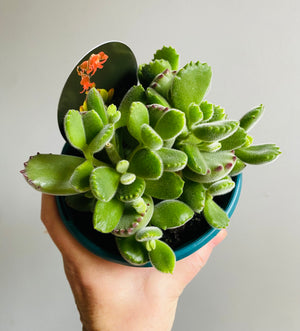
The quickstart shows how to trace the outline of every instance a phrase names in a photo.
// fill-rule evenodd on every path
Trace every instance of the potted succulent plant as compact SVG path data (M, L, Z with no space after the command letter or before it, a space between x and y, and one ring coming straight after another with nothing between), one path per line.
M240 174L247 164L260 164L272 161L279 155L279 148L275 144L252 145L253 139L248 133L262 115L264 107L260 105L246 113L239 121L229 119L223 108L204 99L212 77L211 69L206 63L190 62L179 70L179 54L171 47L164 47L156 52L152 61L137 68L134 55L126 45L115 41L98 47L86 55L78 64L71 74L65 86L59 103L58 120L61 131L67 141L62 155L38 154L30 158L22 172L28 183L38 191L58 196L57 203L63 220L68 228L78 240L95 253L113 259L118 254L132 266L152 265L160 271L172 273L176 259L173 249L181 246L172 242L188 224L193 224L189 231L193 235L183 243L188 246L196 236L202 236L201 246L221 229L227 227L235 203L232 198L238 199L241 182ZM225 212L229 200L232 210ZM226 196L224 203L218 196Z

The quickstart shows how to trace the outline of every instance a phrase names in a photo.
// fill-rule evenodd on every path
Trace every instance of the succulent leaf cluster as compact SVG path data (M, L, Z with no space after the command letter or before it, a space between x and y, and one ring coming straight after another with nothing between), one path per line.
M94 86L87 92L83 111L71 109L67 113L64 120L65 134L69 144L81 152L82 156L41 154L31 157L22 171L29 184L39 191L50 194L66 196L66 203L74 209L93 212L93 228L103 233L111 233L115 236L118 249L125 260L134 265L144 265L150 261L154 267L163 272L172 273L175 265L175 255L171 248L161 240L164 230L179 227L193 218L194 214L203 212L205 219L214 228L224 228L228 226L229 219L225 212L213 200L214 196L222 195L230 192L236 186L231 177L239 174L247 164L260 164L272 161L279 155L279 148L275 144L252 145L253 139L248 132L260 118L265 108L261 105L246 113L239 121L229 119L223 108L204 99L211 82L212 70L206 63L190 62L179 70L179 55L172 47L164 47L155 53L152 62L139 66L138 75L140 85L131 86L118 107L111 103Z

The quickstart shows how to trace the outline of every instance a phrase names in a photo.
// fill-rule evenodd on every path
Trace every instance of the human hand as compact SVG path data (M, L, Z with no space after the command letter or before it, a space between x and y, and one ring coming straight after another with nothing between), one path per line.
M84 331L110 331L119 330L142 331L171 330L174 320L178 299L185 287L195 276L206 263L213 249L217 245L225 238L227 233L223 230L207 244L195 253L177 263L173 275L158 272L155 268L137 268L121 265L104 260L85 249L66 229L59 215L54 196L42 194L42 201L41 218L50 236L62 254L65 272L71 287L80 316Z

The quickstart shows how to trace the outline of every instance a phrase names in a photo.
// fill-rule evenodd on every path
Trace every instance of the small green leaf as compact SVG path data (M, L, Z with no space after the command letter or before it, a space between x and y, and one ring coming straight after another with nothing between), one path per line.
M189 181L186 181L184 186L183 193L180 197L180 201L181 200L191 207L196 213L200 213L203 209L205 204L206 196L206 189L203 184L198 183Z
M157 240L155 249L150 251L149 254L150 260L153 266L158 270L164 273L173 273L175 266L176 258L174 253L172 249L165 243L159 240Z
M132 184L135 180L136 179L136 175L132 173L125 173L121 175L120 179L120 183L122 183L124 185L128 185Z
M126 185L120 184L118 188L117 195L120 200L124 202L130 202L137 199L143 195L145 188L145 180L141 178L137 177L135 181L129 185Z
M101 119L104 125L108 124L107 114L106 113L105 105L101 95L97 89L93 87L93 88L90 89L87 95L86 101L87 103L87 107L90 112L90 110L94 110L97 112Z
M102 150L105 146L112 138L114 134L114 128L113 124L108 124L104 126L104 127L93 139L88 146L87 150L88 150L89 153L93 154Z
M127 125L129 133L136 139L141 142L141 126L144 124L149 124L149 116L148 111L146 107L143 103L139 102L133 102L130 108L130 114L128 119L128 123Z
M64 155L42 154L38 154L30 159L26 164L24 176L28 183L34 187L37 190L44 193L56 195L67 195L78 194L78 191L70 184L70 178L76 168L85 161L83 158L74 156Z
M229 174L231 176L235 176L241 173L246 166L246 164L238 158L237 157L236 162L233 168Z
M252 129L257 122L258 122L262 115L264 111L264 107L265 106L261 105L260 106L253 109L246 113L240 120L240 127L242 127L247 132Z
M85 148L86 144L86 139L84 127L81 115L78 111L74 110L69 110L66 115L64 119L64 125L66 136L70 144L74 147L78 149L82 150Z
M221 107L217 105L214 105L213 115L212 116L209 120L208 122L214 122L219 121L226 120L227 116L224 109Z
M186 144L181 146L181 148L186 155L188 156L188 160L187 164L190 169L197 173L204 175L207 173L208 167L206 162L202 154L199 149L196 145L188 144Z
M147 124L143 124L141 127L141 140L144 145L152 150L159 150L163 145L163 141L162 139L151 126Z
M200 108L203 114L203 121L209 121L212 117L214 113L214 108L213 104L206 102L208 101L204 101L200 103Z
M154 60L159 59L163 59L169 62L172 70L176 70L178 69L179 61L179 55L174 48L165 46L161 49L156 51L156 52L154 55Z
M146 264L149 260L148 253L143 243L136 241L135 236L129 236L131 237L121 238L116 237L116 240L117 246L122 257L128 262L133 265L137 265L137 266Z
M160 94L154 89L150 87L148 87L146 91L147 99L147 104L159 104L165 107L170 107L170 106L167 100Z
M206 200L205 206L203 210L204 216L206 220L209 225L215 228L226 228L228 225L230 220L227 215L225 211L213 201L211 197L208 197Z
M122 215L124 207L124 204L120 201L116 199L112 199L111 201L105 202L98 200L95 206L93 217L93 223L94 229L103 233L108 233L112 232L117 225Z
M172 87L170 92L172 103L174 107L183 111L187 111L190 104L193 102L199 105L201 102L210 84L211 76L211 68L206 64L202 64L199 62L195 63L191 62L183 68L175 75Z
M185 114L182 112L176 109L170 109L163 114L156 124L154 129L160 136L163 140L169 140L176 137L177 136L181 133L185 125Z
M201 123L194 127L192 131L195 136L200 139L204 141L211 142L221 140L226 138L233 134L238 128L239 124L239 122L237 121L225 120L223 121L214 122L208 123Z
M195 103L191 103L189 106L187 112L186 110L186 114L187 124L190 129L193 125L198 123L203 120L203 113L200 108L200 106Z
M150 195L154 198L161 199L175 199L179 197L182 193L183 191L184 182L181 178L180 176L175 173L171 172L164 172L162 176L159 179L155 180L146 180L146 188L145 192Z
M240 148L236 150L236 154L238 158L242 160L244 162L250 164L261 164L270 162L276 159L279 155L281 153L278 147L274 144L263 144L265 145L260 145L252 146L245 148Z
M215 196L227 194L233 190L235 186L235 182L229 177L225 177L225 178L215 182L209 186L208 190L207 191L210 195Z
M121 119L117 122L115 127L116 129L123 126L127 125L128 120L130 113L130 108L132 103L138 101L142 102L146 102L146 96L145 91L141 84L137 86L135 86L131 87L122 100L119 107L119 111L121 112Z
M85 192L89 190L90 188L89 178L91 173L94 168L92 163L91 162L87 160L78 166L74 171L70 179L71 185L79 192Z
M82 116L85 131L86 139L87 144L89 144L96 135L101 131L103 127L103 123L100 117L96 111L92 110L86 113Z
M147 179L157 179L162 176L163 170L163 165L161 159L156 152L151 150L147 148L143 148L136 151L132 157L130 163L129 171L136 174L136 176L141 177Z
M157 75L161 73L165 70L167 69L172 70L171 66L169 62L163 59L157 59L147 64L143 64L139 66L138 75L139 80L141 84L145 87L149 86L150 84Z
M234 150L243 146L247 141L247 135L246 131L242 128L238 127L237 131L227 138L221 141L221 145L222 145L221 149L224 150Z
M164 112L168 110L168 107L165 107L159 104L150 104L152 105L147 105L148 110L149 114L150 122L151 127L155 127L155 126L157 122L164 113Z
M125 174L127 171L129 167L129 162L126 160L121 160L117 163L116 168L116 170L121 174Z
M182 202L177 200L165 200L155 205L154 212L151 220L151 224L165 230L169 228L175 228L180 226L184 224L192 218L194 214L193 210L189 206Z
M90 186L93 193L95 197L99 200L106 202L110 201L116 193L119 183L120 175L117 171L112 168L104 166L96 168L92 171L90 178Z
M143 228L138 231L135 236L136 240L140 242L143 242L152 240L156 240L160 239L163 235L163 233L161 229L157 227L149 226L144 228Z
M174 149L164 147L157 151L157 153L160 157L161 158L163 163L164 171L171 171L173 172L181 170L186 166L187 162L188 159L186 154L182 151Z
M169 93L169 91L172 85L175 74L175 73L171 71L168 69L167 69L155 77L150 86L152 88L166 99L168 99Z

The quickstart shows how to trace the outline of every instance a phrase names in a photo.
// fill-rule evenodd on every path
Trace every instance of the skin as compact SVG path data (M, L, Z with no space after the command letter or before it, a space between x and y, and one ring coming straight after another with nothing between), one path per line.
M218 245L226 236L226 230L220 231L216 237L195 253L176 263L174 274L164 274L153 268L135 268L116 264L105 260L91 253L77 242L67 230L61 220L53 196L42 194L42 201L41 218L50 236L62 255L66 275L73 293L83 327L83 331L112 331L117 330L146 331L162 331L171 330L174 320L178 300L185 287L196 275L206 263L214 247Z

